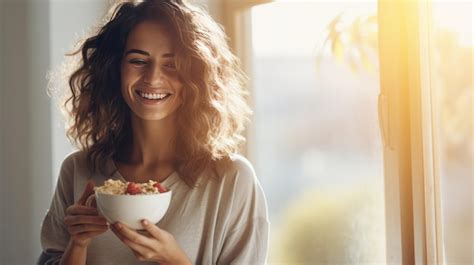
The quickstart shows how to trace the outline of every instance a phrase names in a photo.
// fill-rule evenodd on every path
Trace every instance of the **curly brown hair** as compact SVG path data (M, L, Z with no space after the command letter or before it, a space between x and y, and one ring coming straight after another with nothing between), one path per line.
M224 31L208 14L200 9L180 0L146 0L141 2L133 1L120 1L113 6L108 14L105 24L92 36L85 39L79 49L70 55L80 55L79 64L69 79L70 94L64 104L71 120L67 133L69 138L78 148L87 152L88 165L93 169L104 172L103 166L107 160L115 157L122 147L130 141L132 135L130 111L120 92L120 65L129 33L141 22L151 20L161 22L169 29L175 42L175 61L180 80L183 82L183 103L178 110L177 133L175 141L177 153L175 168L190 183L194 183L196 177L215 161L227 157L232 153L238 152L239 145L245 140L242 134L251 112L246 102L247 94L244 89L246 78L239 66L237 58L230 51Z

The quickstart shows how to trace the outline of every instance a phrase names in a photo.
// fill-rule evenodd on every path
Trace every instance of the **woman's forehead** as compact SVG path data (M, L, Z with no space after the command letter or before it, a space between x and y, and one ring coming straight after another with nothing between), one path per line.
M144 21L135 26L128 36L126 45L126 49L136 49L145 50L151 53L158 52L163 52L163 50L169 50L166 52L172 52L172 40L171 35L165 25L161 23L152 21Z

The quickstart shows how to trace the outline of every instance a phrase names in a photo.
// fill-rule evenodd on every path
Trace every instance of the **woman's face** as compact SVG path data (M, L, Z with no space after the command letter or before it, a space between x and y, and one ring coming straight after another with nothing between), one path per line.
M181 95L182 85L179 79L177 71L175 67L175 60L172 39L162 24L150 21L146 21L137 25L131 32L128 37L121 65L121 90L123 98L135 115L144 120L161 120L173 114L180 105L182 101Z

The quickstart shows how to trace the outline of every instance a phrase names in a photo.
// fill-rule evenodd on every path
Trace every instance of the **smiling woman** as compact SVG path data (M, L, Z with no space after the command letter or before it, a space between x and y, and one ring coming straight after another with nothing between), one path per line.
M92 36L84 40L75 55L81 57L69 79L70 94L65 104L71 121L67 136L81 149L67 157L63 162L53 200L44 220L41 235L43 250L39 263L84 264L137 264L142 261L164 264L262 264L266 262L268 229L269 225L265 198L252 166L244 157L237 154L239 144L245 140L241 133L251 111L245 101L244 78L236 59L227 46L224 32L206 13L180 0L147 0L143 1L123 1L112 7L105 24ZM86 204L95 184L101 184L108 179L136 182L158 181L173 192L168 210L157 226L148 220L142 220L144 232L139 233L122 223L108 224L95 208Z

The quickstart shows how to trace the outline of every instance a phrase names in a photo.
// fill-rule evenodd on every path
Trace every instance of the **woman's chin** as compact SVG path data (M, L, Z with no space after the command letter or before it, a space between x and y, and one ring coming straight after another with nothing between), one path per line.
M150 111L144 111L142 112L135 112L133 116L137 118L142 121L151 121L149 122L157 121L161 121L168 120L174 114L167 112L156 112L154 113Z

